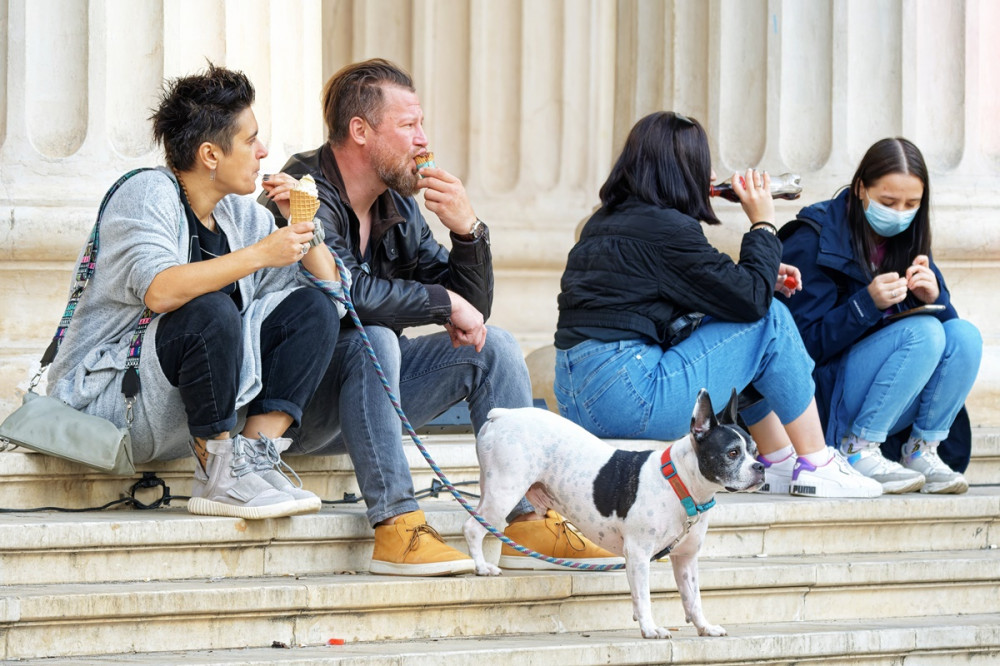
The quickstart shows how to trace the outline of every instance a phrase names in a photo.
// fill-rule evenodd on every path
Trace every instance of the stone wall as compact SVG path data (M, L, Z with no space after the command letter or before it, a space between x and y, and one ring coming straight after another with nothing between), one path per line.
M72 265L104 191L122 171L161 160L150 141L147 119L162 79L199 69L208 60L246 71L258 88L256 112L270 154L262 169L276 171L290 153L319 145L324 137L319 99L323 81L345 63L377 55L392 59L413 72L427 118L425 127L440 165L463 178L480 216L491 225L498 279L494 322L516 332L526 352L552 341L559 276L576 227L597 202L597 192L624 137L636 119L656 109L673 109L701 119L710 134L716 171L723 175L750 165L802 174L804 199L779 206L779 219L790 219L802 204L830 197L848 179L868 145L883 136L905 135L922 147L933 174L935 256L946 271L957 307L984 330L988 351L973 399L973 421L1000 424L1000 324L989 285L1000 282L1000 204L995 193L1000 171L1000 42L993 33L1000 22L1000 3L989 0L506 0L285 0L0 0L0 232L0 414L6 412L61 315ZM726 225L709 233L713 240L733 251L746 224L736 205L717 204Z

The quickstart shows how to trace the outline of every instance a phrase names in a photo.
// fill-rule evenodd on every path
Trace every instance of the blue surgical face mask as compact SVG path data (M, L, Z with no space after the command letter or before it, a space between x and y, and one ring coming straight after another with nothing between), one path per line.
M905 211L899 211L881 204L869 196L868 206L865 210L865 216L870 226L879 236L890 237L900 234L909 227L919 209L919 206L911 210Z

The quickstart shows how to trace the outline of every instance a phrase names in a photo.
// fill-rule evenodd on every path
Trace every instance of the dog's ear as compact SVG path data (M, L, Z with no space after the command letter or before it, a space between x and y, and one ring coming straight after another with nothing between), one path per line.
M723 410L719 412L718 419L720 423L728 425L733 425L737 424L739 396L735 388L733 388L729 402Z
M696 442L704 438L712 428L718 425L718 421L714 412L708 392L704 388L699 391L692 416L691 425L691 432Z

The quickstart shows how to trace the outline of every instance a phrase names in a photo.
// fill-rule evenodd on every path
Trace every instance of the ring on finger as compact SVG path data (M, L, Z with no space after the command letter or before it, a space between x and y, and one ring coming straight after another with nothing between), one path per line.
M301 248L301 254L305 255L309 252L310 247L309 243L302 243Z

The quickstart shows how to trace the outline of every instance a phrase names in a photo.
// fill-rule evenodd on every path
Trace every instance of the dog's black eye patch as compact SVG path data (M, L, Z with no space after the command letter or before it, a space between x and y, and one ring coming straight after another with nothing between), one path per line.
M639 474L642 466L653 452L649 450L645 451L634 451L616 450L595 478L593 486L593 497L595 506L602 516L609 517L616 512L619 518L624 519L635 501L639 483Z

